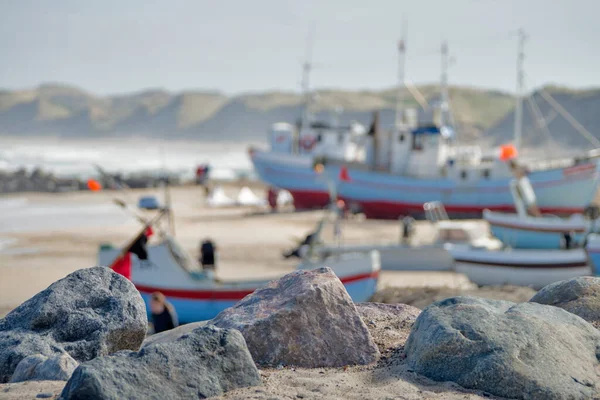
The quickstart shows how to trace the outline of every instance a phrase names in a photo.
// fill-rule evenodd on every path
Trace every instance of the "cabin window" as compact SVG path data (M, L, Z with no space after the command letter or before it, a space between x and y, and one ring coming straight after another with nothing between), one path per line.
M338 144L342 144L343 142L343 134L338 134Z
M467 171L463 170L464 171L461 171L460 175L461 179L465 180L466 179L468 175L467 176Z
M490 177L490 170L488 169L484 169L482 173L482 175L485 179L489 179Z
M413 135L413 150L423 150L423 135Z
M400 134L399 138L399 142L402 142L400 143L404 142L405 138L404 134Z
M320 133L318 133L316 139L317 142L321 142L322 140L322 134Z

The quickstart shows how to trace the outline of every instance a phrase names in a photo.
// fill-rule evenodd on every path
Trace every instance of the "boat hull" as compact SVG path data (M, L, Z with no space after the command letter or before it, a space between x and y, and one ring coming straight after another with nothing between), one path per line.
M250 156L251 160L258 175L260 180L271 186L289 191L294 200L294 205L296 209L309 209L322 208L328 205L329 201L329 193L327 184L327 180L324 176L315 172L313 168L313 157L309 155L296 155L280 153L275 153L258 150L250 150ZM331 178L336 180L336 175L332 173Z
M473 249L466 246L447 246L455 261L455 271L464 274L473 282L479 285L503 285L508 284L512 285L527 286L538 289L555 282L581 276L592 275L592 269L588 263L586 251L582 249L564 250L533 250L519 249L492 251Z
M483 214L484 219L489 223L492 234L506 245L514 248L529 249L560 249L565 247L565 234L571 235L572 243L582 243L586 233L590 228L591 222L583 218L580 214L576 214L568 219L529 216L521 217L516 214L497 213L485 210Z
M360 252L365 253L372 250L376 250L380 256L381 269L389 271L450 271L453 267L454 261L450 253L442 246L412 246L399 244L397 245L357 245L322 247L316 250L321 257L327 257L352 252Z
M180 266L177 260L182 254L172 248L167 241L148 247L148 262L141 263L135 255L131 255L132 261L132 269L131 280L140 293L146 304L148 314L150 318L149 300L152 293L160 291L175 308L180 324L211 319L225 309L230 307L255 290L268 284L268 280L229 282L217 282L211 275L197 271L191 272ZM365 302L375 293L380 271L379 255L376 251L368 254L355 254L336 259L328 259L321 262L301 264L297 269L311 269L326 266L330 267L344 285L354 302ZM117 248L101 248L98 255L98 265L110 265L120 252Z
M515 210L509 184L511 177L491 180L480 179L476 181L462 182L451 179L422 179L350 167L348 169L348 179L338 183L338 196L350 204L358 204L367 218L396 219L404 215L422 215L424 202L439 201L443 203L449 215L456 217L480 217L485 209L504 212L514 212ZM592 201L597 189L598 181L597 161L568 168L560 168L530 173L528 177L536 193L538 206L542 212L563 215L583 212L584 208Z

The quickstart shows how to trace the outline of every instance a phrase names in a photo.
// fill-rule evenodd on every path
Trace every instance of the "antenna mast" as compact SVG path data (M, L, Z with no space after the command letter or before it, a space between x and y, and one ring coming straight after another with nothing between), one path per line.
M397 128L401 126L403 122L404 118L403 111L405 84L405 51L406 29L406 23L404 20L403 25L403 29L402 36L398 43L399 58L398 59L398 82L396 112L395 125Z
M311 95L310 92L310 73L312 69L312 62L311 64L314 35L314 25L309 33L307 41L306 56L305 61L302 68L302 80L301 84L304 97L304 107L302 115L302 127L305 127L309 119Z
M523 101L524 73L523 69L524 59L524 46L526 38L525 32L521 28L518 31L518 42L517 65L517 77L516 100L514 127L514 143L516 148L520 149L522 141L522 129L523 107Z
M449 109L448 104L448 67L449 63L448 52L448 45L446 41L443 41L441 48L441 78L440 87L441 91L440 120L440 126L445 126L445 116Z

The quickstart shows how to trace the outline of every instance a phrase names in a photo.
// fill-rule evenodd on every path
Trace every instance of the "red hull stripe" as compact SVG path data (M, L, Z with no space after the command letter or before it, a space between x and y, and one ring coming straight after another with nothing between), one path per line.
M183 299L204 300L211 300L236 301L240 300L250 293L254 292L255 289L232 290L199 290L177 289L172 289L148 286L135 284L136 288L142 293L149 294L159 291L167 297ZM356 275L347 277L340 280L345 284L368 279L377 279L379 275L379 271L374 271L374 272Z
M423 205L415 203L407 203L379 201L357 201L361 206L367 218L383 218L396 219L400 216L416 212L423 213ZM470 214L480 216L485 208L491 211L506 212L515 212L514 205L477 206L466 206L450 205L444 204L445 208L449 215L458 214ZM583 207L540 207L541 213L562 214L574 214L583 212ZM353 202L353 200L345 197L343 199L348 204Z
M474 264L487 266L492 267L505 267L509 268L532 269L563 269L574 268L587 267L588 265L586 261L574 263L548 264L538 264L516 263L512 263L510 264L502 262L481 261L466 259L455 258L455 262L467 264Z
M584 233L586 228L574 229L565 229L557 227L544 227L538 226L536 227L523 225L519 225L503 222L489 221L490 225L495 226L507 228L511 228L519 230L530 231L542 232L553 233L564 233L569 232Z

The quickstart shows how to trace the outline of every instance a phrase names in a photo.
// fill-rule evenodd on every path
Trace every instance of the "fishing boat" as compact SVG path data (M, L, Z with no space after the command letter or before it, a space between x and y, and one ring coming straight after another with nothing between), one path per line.
M583 214L574 214L567 218L560 218L554 215L545 215L540 212L538 207L535 193L527 177L519 172L510 183L510 189L517 213L501 213L484 210L483 217L488 222L493 235L502 241L504 245L514 248L535 249L555 249L568 248L580 245L588 234L597 231L598 207L594 206L588 206Z
M427 218L433 229L432 235L426 243L416 243L405 238L401 238L398 242L354 244L345 244L340 241L336 244L318 245L313 250L316 256L323 259L349 253L367 253L374 250L378 252L380 256L381 269L393 271L451 271L454 267L454 259L444 246L448 243L467 244L473 248L496 249L501 248L501 242L490 236L486 226L479 221L463 220L449 220L442 204L437 201L423 205ZM334 224L339 224L340 220L336 220Z
M215 277L214 270L201 267L177 242L174 236L163 230L159 230L160 238L157 243L146 246L148 227L156 225L165 214L169 216L169 225L173 224L167 196L167 206L152 221L136 215L137 219L144 224L143 228L125 247L117 248L110 244L101 244L98 254L98 265L107 266L124 275L131 280L142 296L150 313L149 302L152 292L162 292L175 308L180 322L185 323L210 319L226 308L230 307L247 295L267 284L268 280L223 281ZM330 267L342 282L349 294L355 302L365 302L375 293L380 269L379 254L375 251L366 254L362 253L347 254L342 257L319 259L305 258L297 268L301 270L319 268L325 266ZM117 202L121 207L127 206L122 202ZM141 253L137 250L143 246Z
M580 276L593 275L593 268L588 262L586 248L580 248L565 250L509 249L509 248L493 251L478 249L465 245L447 244L446 248L455 260L454 270L467 276L469 280L479 285L502 285L507 284L523 286L528 286L539 289L551 283Z
M486 151L477 146L464 146L458 145L449 108L446 67L448 60L447 46L443 46L442 55L443 62L441 99L430 123L420 122L404 110L397 115L396 126L388 132L383 132L377 127L365 142L367 158L366 162L342 162L332 159L324 160L324 164L330 175L335 175L343 168L348 169L339 179L339 196L355 208L360 208L367 218L396 219L403 215L413 215L422 213L422 204L432 201L441 201L450 215L457 217L481 217L484 210L510 212L515 210L509 187L513 172L507 162L514 157L520 149L522 124L522 87L517 96L514 144ZM599 150L593 150L578 157L552 160L525 160L523 165L538 198L538 205L541 212L562 215L581 213L592 200L598 188ZM521 88L522 73L523 36L521 36L519 51L519 80ZM563 117L567 110L561 108L559 112ZM400 49L402 61L404 49L403 45ZM586 131L588 140L594 137ZM296 177L288 176L289 181L294 181Z
M149 299L153 292L162 292L176 309L180 321L184 323L211 319L221 311L232 306L247 295L267 284L269 280L219 281L211 272L201 269L172 237L166 237L158 243L148 247L148 260L142 262L132 255L131 280L142 296L149 311ZM303 262L297 269L312 269L324 266L330 267L345 286L349 294L355 302L366 302L375 292L379 274L378 254L374 252L365 256L361 254L350 254L340 258L323 260L323 262ZM98 265L111 265L120 253L120 249L105 245L98 252Z

